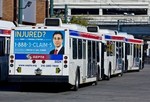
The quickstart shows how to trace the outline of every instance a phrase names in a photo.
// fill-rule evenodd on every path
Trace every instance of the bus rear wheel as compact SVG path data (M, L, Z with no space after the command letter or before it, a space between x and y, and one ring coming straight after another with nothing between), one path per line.
M79 87L80 82L79 77L79 73L77 73L76 76L75 81L75 85L73 85L72 89L74 90L72 91L77 91Z

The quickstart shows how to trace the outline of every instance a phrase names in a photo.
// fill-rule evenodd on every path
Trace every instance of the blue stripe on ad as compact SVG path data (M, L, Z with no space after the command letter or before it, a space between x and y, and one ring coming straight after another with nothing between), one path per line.
M50 55L50 60L63 60L63 55Z
M28 59L27 56L27 54L15 54L15 59L21 59L19 60L24 59Z

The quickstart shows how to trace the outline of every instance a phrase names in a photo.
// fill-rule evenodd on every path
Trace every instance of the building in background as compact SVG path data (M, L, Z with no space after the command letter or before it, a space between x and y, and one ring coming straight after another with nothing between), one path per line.
M90 21L90 23L99 24L106 23L110 23L117 22L117 20L125 20L132 19L132 21L137 22L150 22L150 0L54 0L54 12L63 11L64 11L64 5L67 4L68 8L68 17L70 18L73 16L85 16L89 18L93 18Z
M32 2L30 7L26 7L25 9L23 8L19 8L18 5L19 0L0 0L0 18L1 20L14 21L18 21L18 16L17 18L18 12L18 10L21 9L23 10L22 19L22 20L24 24L28 24L43 23L43 22L46 16L47 18L49 14L48 13L48 8L49 10L48 4L48 0L23 0L23 6L25 6L28 1Z
M99 25L105 23L113 24L114 23L116 24L118 20L125 20L135 22L149 23L150 21L150 0L53 0L54 4L54 14L57 16L64 16L65 10L65 5L67 5L68 13L67 12L68 18L68 20L72 18L72 16L84 16L90 19L89 22L90 23L98 24ZM27 9L23 9L23 23L29 24L42 23L43 23L44 18L49 16L49 4L48 4L50 0L22 0L24 4L23 3L23 7L29 1L33 2L32 3L31 6L26 8ZM18 1L20 0L0 0L0 19L5 20L13 21L17 21L18 9Z

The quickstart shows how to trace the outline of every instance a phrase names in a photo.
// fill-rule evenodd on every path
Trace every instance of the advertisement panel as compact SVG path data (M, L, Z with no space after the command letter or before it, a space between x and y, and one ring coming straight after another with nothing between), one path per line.
M64 54L64 46L65 40L64 42L65 32L63 31L54 31L38 30L15 30L14 33L14 53L17 54L54 54L56 53L55 50L57 47L57 54Z

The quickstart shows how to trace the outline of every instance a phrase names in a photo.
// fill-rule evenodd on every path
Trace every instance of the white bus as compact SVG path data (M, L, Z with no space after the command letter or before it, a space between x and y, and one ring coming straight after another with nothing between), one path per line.
M52 19L45 19L45 26L16 27L12 32L11 35L11 39L9 65L9 76L8 81L11 82L41 82L64 83L68 83L72 86L74 90L77 90L80 84L91 82L95 82L93 83L97 84L97 75L98 73L97 64L99 61L99 53L98 49L100 49L100 47L98 43L102 41L102 37L93 33L91 33L87 32L87 29L81 26L73 25L69 24L65 25L62 24L60 19L54 19L50 18ZM62 45L60 45L65 47L58 47L58 41L60 41L61 39ZM57 50L53 51L54 48L55 50L55 46L57 46ZM61 48L65 48L62 52Z
M100 49L101 53L101 57L100 55L101 60L101 64L99 64L99 65L101 69L101 74L102 76L99 77L105 78L109 80L111 76L112 75L121 74L121 75L123 74L124 62L123 57L124 59L124 44L123 44L125 40L125 37L118 35L116 35L116 32L112 30L104 29L99 29L99 27L92 27L92 26L87 28L89 32L98 32L101 36L102 34L102 48L104 49ZM104 74L104 76L102 75Z
M143 47L144 43L142 39L135 39L133 35L128 34L126 40L126 53L127 57L126 62L126 67L127 71L137 70L138 72L141 68L142 70L142 66L143 58L142 60L143 56L142 58L143 54Z
M15 26L12 22L8 21L0 20L0 81L7 81L8 71L8 60L9 56L8 58L10 47L10 41L11 27L15 27Z
M142 69L142 65L143 59L142 60L143 52L143 40L139 39L135 39L133 35L129 34L128 34L125 32L117 32L117 35L123 35L121 36L125 37L125 41L124 45L125 44L124 48L125 50L125 55L124 53L125 57L125 63L124 72L130 71L133 70L138 70Z

